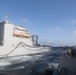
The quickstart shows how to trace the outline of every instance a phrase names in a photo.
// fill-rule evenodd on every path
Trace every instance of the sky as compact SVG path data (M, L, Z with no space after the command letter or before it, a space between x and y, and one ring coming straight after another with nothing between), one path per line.
M39 36L39 42L42 43L47 42L49 45L51 42L51 45L56 46L71 46L76 45L76 0L0 0L0 21L4 21L4 18L7 14L8 16L9 21L16 25L20 25L24 26L27 30L28 29L32 36L34 34Z

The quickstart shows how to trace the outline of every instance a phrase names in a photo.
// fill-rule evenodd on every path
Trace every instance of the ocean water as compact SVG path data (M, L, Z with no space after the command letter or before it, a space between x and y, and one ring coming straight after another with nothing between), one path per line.
M58 67L59 63L59 56L63 53L64 49L62 48L52 48L50 51L44 54L37 55L27 56L23 56L11 59L8 57L9 58L4 58L0 60L0 75L50 75L48 74L52 75L50 70L50 73L49 70L50 68L55 69ZM45 74L46 69L48 71L49 72ZM16 61L14 60L12 59L16 59ZM9 63L8 61L9 59Z

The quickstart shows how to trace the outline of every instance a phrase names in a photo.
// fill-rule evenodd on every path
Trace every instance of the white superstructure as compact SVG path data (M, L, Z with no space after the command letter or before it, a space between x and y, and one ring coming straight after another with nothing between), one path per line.
M45 47L45 49L42 47L36 48L38 47L34 48L33 45L33 43L31 35L28 30L24 28L21 26L17 26L8 21L2 21L4 22L0 22L0 55L1 57L9 55L8 56L22 55L27 54L34 54L39 53L46 52L50 49L46 49Z
M30 33L25 29L22 27L13 25L13 24L8 21L3 21L5 22L1 22L0 25L0 37L1 37L0 41L0 45L4 46L5 47L9 47L7 46L12 47L13 47L17 45L19 42L23 42L31 46L32 46L32 42ZM7 45L7 43L8 43L8 44Z

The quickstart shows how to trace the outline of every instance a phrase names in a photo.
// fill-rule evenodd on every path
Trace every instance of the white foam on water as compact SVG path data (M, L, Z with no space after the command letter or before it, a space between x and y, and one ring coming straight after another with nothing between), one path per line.
M43 55L37 55L33 56L23 56L11 57L4 58L0 59L0 67L8 66L13 64L17 64L23 62L34 60L40 59L39 58Z
M58 67L58 63L53 63L55 62L47 64L50 66L48 67L52 67L53 66L56 70Z

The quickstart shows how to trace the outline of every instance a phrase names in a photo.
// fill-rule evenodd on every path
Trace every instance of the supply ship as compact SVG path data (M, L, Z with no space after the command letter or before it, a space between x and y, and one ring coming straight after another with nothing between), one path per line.
M39 57L43 56L43 55L49 51L50 51L50 48L48 47L38 46L38 39L37 35L31 35L29 31L25 28L23 26L19 26L15 25L9 21L8 22L7 18L2 22L0 22L0 72L1 70L3 71L7 69L8 69L8 67L16 64L20 64L20 63L28 61L32 61L36 59L39 59ZM16 66L16 68L18 67L20 66ZM10 67L9 69L11 69Z
M13 56L15 56L20 55L18 56L22 55L26 55L39 53L43 53L49 51L49 50L46 46L45 50L44 47L41 47L33 46L37 44L37 37L36 36L32 36L29 32L28 30L21 26L17 26L13 24L7 20L6 20L2 22L0 22L0 57Z
M38 39L37 35L31 35L29 31L25 28L23 26L19 26L15 25L9 21L7 19L7 18L2 22L0 22L0 74L8 75L7 73L9 70L11 74L12 71L16 71L16 70L18 71L27 67L23 65L24 62L26 66L27 64L25 63L37 60L45 54L50 51L51 48L49 47L44 46L40 46L38 43Z

